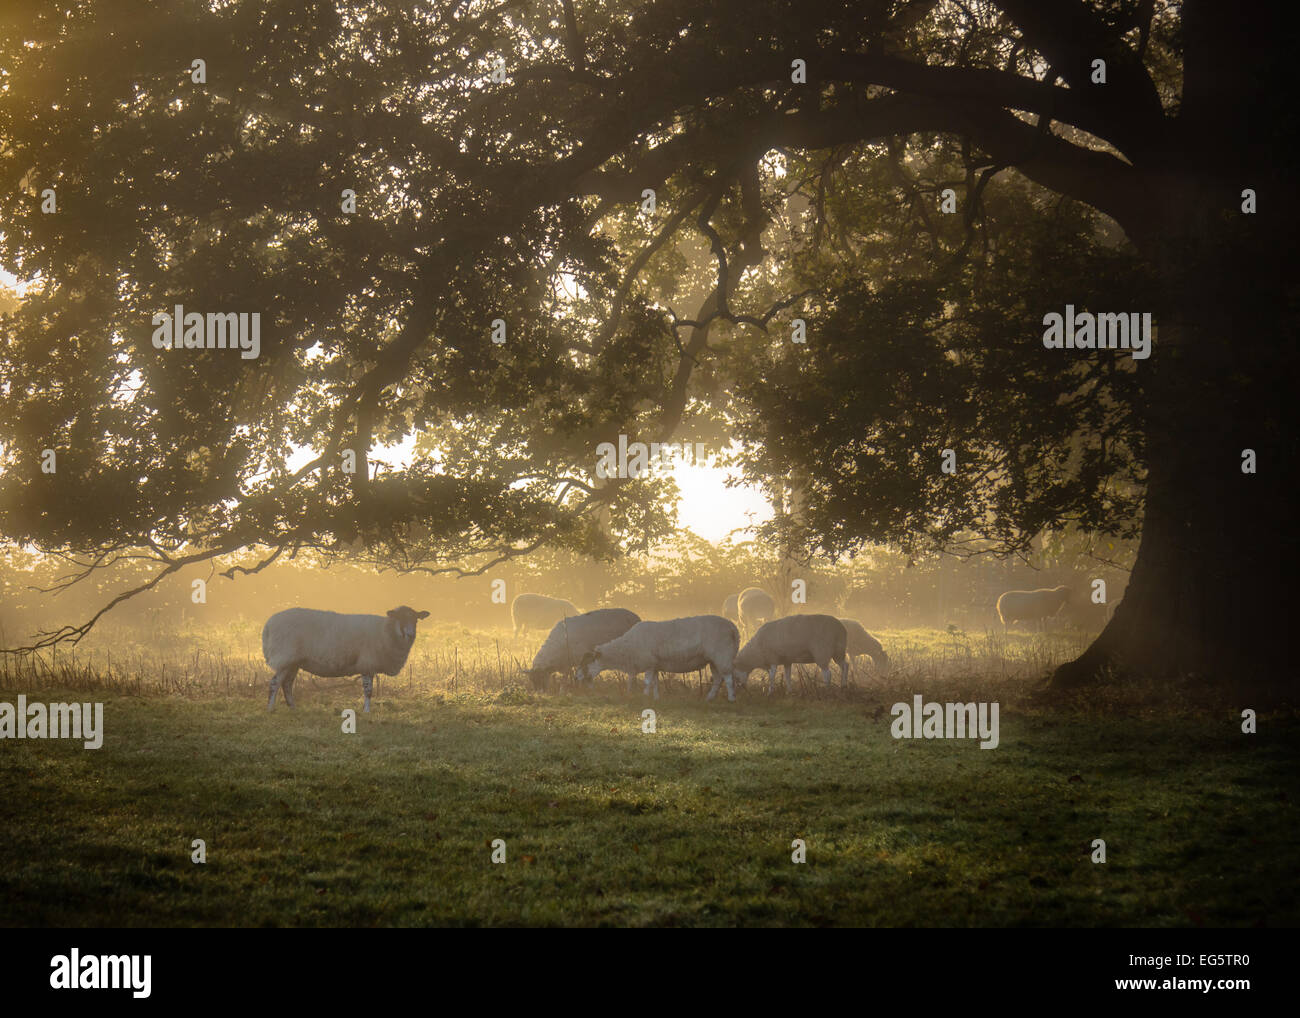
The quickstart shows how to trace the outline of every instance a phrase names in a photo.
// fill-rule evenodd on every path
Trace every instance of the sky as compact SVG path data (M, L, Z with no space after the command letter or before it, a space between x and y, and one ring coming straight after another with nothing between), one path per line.
M713 466L678 464L672 472L682 493L678 508L680 525L717 544L733 529L764 521L772 517L772 507L760 490L752 487L726 489L727 471Z

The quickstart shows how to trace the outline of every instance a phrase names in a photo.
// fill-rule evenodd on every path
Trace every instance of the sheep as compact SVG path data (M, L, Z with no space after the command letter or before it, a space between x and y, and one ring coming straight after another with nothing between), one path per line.
M741 592L738 596L738 609L741 621L747 629L751 629L775 617L776 613L775 601L767 592L755 587L750 587Z
M270 685L268 711L274 708L277 691L282 688L286 704L293 708L292 685L300 668L320 677L342 677L360 674L363 682L363 710L369 713L374 675L378 673L392 676L399 674L407 659L415 638L417 622L429 616L427 611L416 611L404 605L387 612L386 616L338 613L317 609L293 608L273 614L263 628L262 644L265 661L274 672Z
M541 688L551 672L575 670L583 659L598 646L620 636L641 620L635 613L621 608L599 609L564 619L556 624L537 653L530 668L525 670L535 688ZM635 681L635 673L628 673L628 687L630 692Z
M740 618L738 603L739 594L732 594L725 599L721 613L723 617L735 623L739 624Z
M1004 627L1013 621L1040 621L1046 626L1046 619L1056 615L1070 599L1070 589L1063 585L1055 588L1045 588L1028 591L1015 590L1004 592L998 599L996 605L999 617Z
M890 661L880 642L868 633L858 621L847 618L838 619L845 627L848 638L847 650L850 658L865 654L872 658L877 670L882 672L887 671Z
M821 669L824 683L829 685L831 680L829 664L833 660L838 664L841 674L841 686L847 686L849 675L847 647L848 635L845 626L833 616L817 614L789 616L771 621L761 626L736 657L733 666L744 686L750 672L758 668L768 668L768 694L773 693L777 666L783 666L786 692L790 692L790 673L793 664L814 663Z
M710 666L714 680L706 699L712 701L724 679L729 701L734 701L733 663L739 644L739 631L734 623L718 615L704 615L663 621L642 621L617 638L596 647L579 668L579 678L590 680L603 669L613 669L630 673L644 672L644 695L653 692L653 699L659 699L658 672L684 673Z
M549 629L565 618L581 614L578 608L569 601L538 594L527 593L518 595L512 603L511 612L515 636L528 629Z

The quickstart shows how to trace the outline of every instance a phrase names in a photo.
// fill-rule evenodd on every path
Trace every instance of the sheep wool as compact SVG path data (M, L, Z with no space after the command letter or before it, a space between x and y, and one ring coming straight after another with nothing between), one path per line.
M567 617L577 616L581 613L577 607L567 600L550 597L546 595L527 593L518 595L512 603L511 612L515 635L529 629L543 629L550 630L554 625Z
M738 594L738 609L740 620L747 629L751 629L776 616L776 606L773 597L761 588L751 587Z
M1046 588L1029 591L1020 591L1016 590L1004 592L998 599L996 605L999 617L1004 626L1013 621L1039 621L1057 615L1068 601L1070 596L1069 588L1063 585L1055 588Z
M562 620L556 624L539 650L527 672L534 687L539 688L544 685L548 676L555 672L568 672L576 669L599 645L617 638L642 620L634 613L620 607L595 610ZM635 677L629 676L629 689Z
M268 708L273 710L278 689L283 689L286 704L293 708L292 685L299 669L321 677L345 677L360 674L363 682L364 710L369 712L374 674L397 675L405 664L414 641L418 621L428 617L429 613L401 606L388 612L386 616L335 613L331 611L301 608L286 609L270 617L263 629L262 644L265 661L275 672L271 680Z
M658 672L684 673L710 666L714 679L706 699L712 700L725 680L729 700L734 701L733 663L739 644L739 633L734 623L718 615L704 615L663 621L643 621L632 627L620 637L598 646L579 671L584 678L591 678L604 669L644 673L645 693L653 693L655 699L659 698Z
M789 692L791 667L796 664L815 664L821 669L824 683L829 685L831 680L830 661L837 662L841 673L841 686L847 686L849 674L846 627L837 619L829 615L811 614L789 616L771 621L761 626L736 657L734 667L744 683L751 671L760 668L768 669L768 694L773 692L777 667L783 667L785 687Z
M871 657L877 669L883 673L889 666L889 659L880 642L864 629L861 623L852 619L842 618L838 620L844 625L848 638L847 651L850 658L865 654Z

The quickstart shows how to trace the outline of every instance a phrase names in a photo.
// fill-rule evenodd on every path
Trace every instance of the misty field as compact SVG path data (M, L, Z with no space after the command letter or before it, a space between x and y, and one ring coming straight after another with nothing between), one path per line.
M666 682L654 735L640 730L645 701L606 675L593 690L531 691L506 671L522 644L487 634L423 634L408 675L378 682L375 710L344 735L340 712L361 707L357 683L298 681L298 709L265 711L265 669L234 654L245 638L232 626L227 655L171 648L120 650L112 675L66 658L24 675L9 665L0 699L103 701L104 748L50 740L0 743L0 922L9 925L970 925L1279 926L1300 921L1294 865L1297 717L1264 711L1256 735L1241 734L1239 712L1199 707L1193 690L1162 688L1130 700L1119 686L1045 708L1032 695L1038 660L1069 651L1073 637L912 631L887 635L897 666L885 679L864 668L847 694L810 683L769 700L754 680L735 704L703 702L699 680ZM889 707L916 694L935 700L1000 702L1000 746L982 751L973 740L894 740ZM1089 861L1095 838L1106 840L1107 863ZM207 863L191 863L192 840L206 841ZM807 863L790 861L795 838L807 843ZM492 863L492 840L505 841L506 863Z

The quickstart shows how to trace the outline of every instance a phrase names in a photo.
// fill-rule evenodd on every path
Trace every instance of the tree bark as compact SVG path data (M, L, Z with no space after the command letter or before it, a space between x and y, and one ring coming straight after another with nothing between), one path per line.
M1149 219L1128 231L1159 271L1163 287L1157 299L1159 334L1150 360L1137 367L1145 375L1148 484L1143 533L1127 593L1098 639L1079 658L1060 667L1051 678L1054 688L1077 688L1109 670L1134 678L1197 676L1225 689L1287 684L1286 646L1293 605L1298 548L1290 512L1297 447L1292 407L1299 396L1295 328L1300 309L1292 180L1279 137L1288 135L1296 117L1289 101L1287 58L1266 21L1202 0L1189 0L1184 9L1185 71L1182 108L1164 161L1146 168L1151 198ZM1260 206L1254 215L1241 210L1242 190L1255 189ZM1243 472L1243 454L1255 450L1256 473Z
M1143 533L1129 586L1108 625L1082 656L1056 670L1051 684L1058 688L1079 687L1109 670L1134 678L1197 676L1222 687L1271 685L1286 675L1286 639L1295 601L1297 545L1291 513L1297 448L1292 407L1299 395L1295 333L1298 306L1292 218L1275 209L1273 227L1217 200L1229 183L1219 179L1210 187L1190 189L1177 217L1168 217L1154 258L1166 283L1152 357L1136 367L1145 376L1148 483ZM1247 450L1254 450L1255 473L1242 469ZM1239 176L1231 194L1237 202L1244 178ZM1279 205L1290 199L1278 188Z

